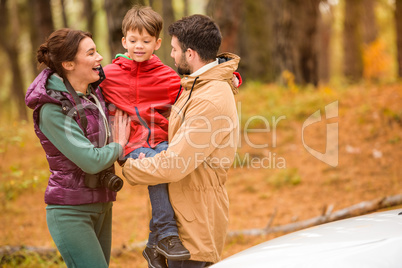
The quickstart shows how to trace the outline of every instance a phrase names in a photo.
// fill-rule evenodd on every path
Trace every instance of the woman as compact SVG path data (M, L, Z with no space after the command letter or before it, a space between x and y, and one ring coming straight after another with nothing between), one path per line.
M47 222L50 233L56 245L68 267L108 267L111 248L112 201L116 201L116 192L121 188L123 181L114 174L113 164L120 156L127 141L129 126L128 118L119 111L116 112L116 121L113 128L115 134L112 142L108 144L110 134L106 107L98 84L102 81L103 73L100 63L103 58L96 50L91 34L71 29L60 29L51 34L47 41L37 50L37 61L47 66L36 78L28 89L26 96L26 104L34 110L33 115L35 131L45 151L51 173L45 195Z

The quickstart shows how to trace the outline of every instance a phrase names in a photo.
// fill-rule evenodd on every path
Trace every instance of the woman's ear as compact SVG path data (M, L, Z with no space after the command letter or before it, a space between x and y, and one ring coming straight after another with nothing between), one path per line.
M68 71L72 71L74 69L75 65L73 61L64 61L66 62L62 62L62 65L64 69Z

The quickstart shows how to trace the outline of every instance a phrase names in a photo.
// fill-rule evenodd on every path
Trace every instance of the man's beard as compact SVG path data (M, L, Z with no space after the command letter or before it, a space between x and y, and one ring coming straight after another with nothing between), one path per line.
M180 75L190 75L191 73L189 69L181 68L183 67L178 67L177 70Z
M183 54L179 63L177 66L177 70L180 75L190 75L191 73L190 67L185 59L185 54Z

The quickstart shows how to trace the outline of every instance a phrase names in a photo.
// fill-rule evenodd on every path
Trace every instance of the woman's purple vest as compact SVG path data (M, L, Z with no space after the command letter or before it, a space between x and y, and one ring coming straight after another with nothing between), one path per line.
M45 193L45 203L49 204L68 205L75 205L97 203L116 201L116 193L106 188L98 188L92 189L85 186L84 182L85 172L60 152L47 138L41 131L39 127L39 116L41 107L47 103L52 103L60 105L60 112L62 112L62 104L59 98L52 97L53 95L47 93L46 84L47 80L53 72L49 69L45 69L35 79L27 90L25 101L28 107L34 110L33 115L35 133L40 140L42 146L45 151L51 173ZM87 101L81 98L82 105L84 109L88 123L86 129L86 136L96 148L102 147L105 135L105 129L99 111L91 101ZM106 115L108 114L103 98L99 88L96 88L95 93L102 104L103 109ZM72 103L74 103L72 96L64 92L56 92L60 95L66 98ZM77 115L74 119L85 133ZM64 127L68 127L69 123L66 120ZM66 118L71 120L71 117Z

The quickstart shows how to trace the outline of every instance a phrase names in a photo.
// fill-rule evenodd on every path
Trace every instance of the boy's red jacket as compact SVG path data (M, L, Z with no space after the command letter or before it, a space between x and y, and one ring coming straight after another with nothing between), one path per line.
M168 117L170 113L170 108L180 93L180 78L176 72L168 66L163 64L155 54L150 60L142 62L137 62L130 59L124 55L117 55L112 64L110 64L104 67L106 78L101 84L102 91L107 102L113 104L118 108L128 113L131 119L131 128L129 141L125 148L125 155L140 147L154 147L158 144L164 141L168 141Z

